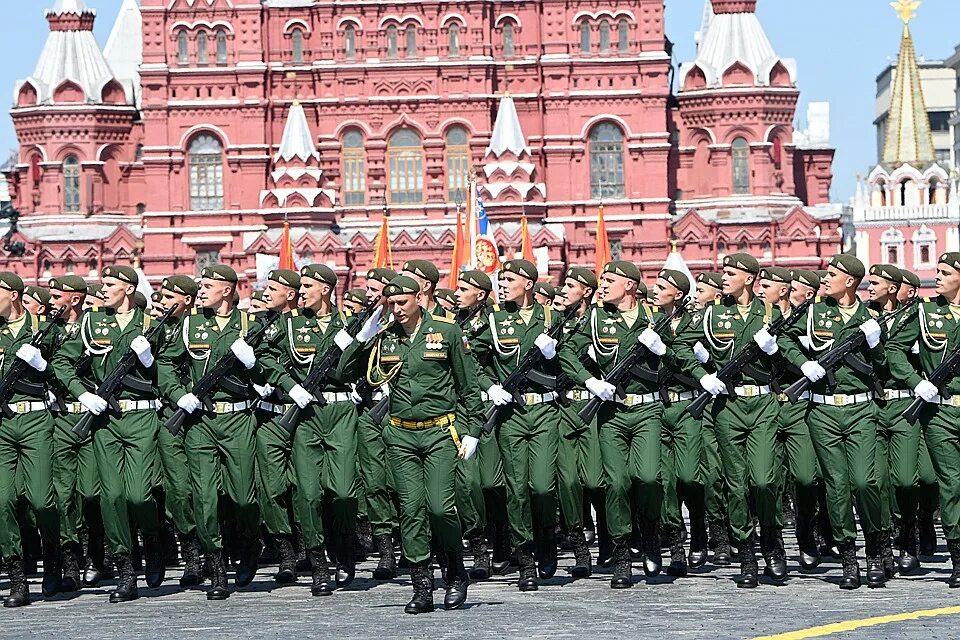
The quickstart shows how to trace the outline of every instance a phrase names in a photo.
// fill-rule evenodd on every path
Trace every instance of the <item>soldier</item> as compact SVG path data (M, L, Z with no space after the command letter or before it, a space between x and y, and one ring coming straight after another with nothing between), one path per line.
M826 488L828 513L834 537L840 549L843 573L840 589L857 589L860 585L860 571L856 558L856 529L853 512L853 497L857 498L857 511L866 540L867 582L870 587L884 587L886 577L882 562L882 506L876 466L879 411L874 400L874 378L886 365L884 351L880 345L882 330L867 305L861 302L856 291L865 274L864 265L854 256L839 254L830 259L824 281L828 296L818 300L801 320L792 326L790 333L806 345L813 356L839 345L856 331L864 333L865 344L833 372L836 385L828 389L827 373L818 362L806 360L799 351L784 352L784 357L793 364L812 382L807 422L821 468Z
M148 301L146 296L138 291L134 293L133 300L135 308L141 311L147 312L148 307Z
M507 505L512 541L516 547L520 566L520 591L538 590L538 576L544 580L553 576L557 568L557 550L555 538L556 508L554 495L558 441L556 422L558 418L557 391L532 381L526 385L523 405L516 404L512 393L500 385L532 348L540 350L547 373L558 373L556 342L545 333L559 319L556 315L533 301L533 287L537 279L537 268L527 260L512 260L505 263L500 280L500 288L503 304L493 308L482 328L474 334L476 356L480 363L489 362L489 367L480 369L481 385L494 405L505 407L503 420L495 428L504 468L507 490ZM533 555L535 530L539 544L537 567Z
M155 347L143 335L151 326L151 318L135 307L133 299L138 281L136 270L126 266L109 266L102 271L103 309L82 315L80 330L54 354L53 369L68 392L96 417L93 428L93 447L99 473L103 522L108 545L116 560L120 575L117 587L110 595L111 603L125 602L138 598L137 579L131 556L133 545L131 533L137 525L143 535L146 583L156 589L163 581L165 572L160 541L159 514L153 491L158 484L157 442L159 425L156 385L157 368L153 351ZM79 363L86 353L92 356L90 371L93 384L98 385L111 374L128 351L134 351L137 359L134 369L117 392L116 405L88 390L79 372Z
M194 508L198 535L211 570L211 587L206 596L210 601L229 598L219 521L219 485L232 504L232 520L237 529L239 562L235 578L236 586L246 587L255 577L260 549L258 537L259 512L255 497L255 419L250 409L259 399L251 387L253 383L264 385L265 377L253 348L242 339L258 327L256 318L236 308L234 301L238 276L228 265L217 265L203 269L197 297L198 307L183 319L181 337L167 346L161 354L164 374L159 377L163 396L191 415L184 425L184 441L194 493ZM190 391L207 369L231 352L241 364L216 386L208 398L211 410L201 409L201 400ZM178 372L184 370L189 372L186 385Z
M103 304L102 291L102 284L91 284L87 286L87 295L84 304L84 311L99 308Z
M267 311L268 305L265 299L265 292L261 290L259 291L255 291L251 294L249 303L248 312L254 315L257 315Z
M542 281L535 283L533 291L535 302L547 308L551 307L554 298L557 292L556 288L549 282Z
M445 288L438 288L436 291L436 299L438 303L443 310L449 313L455 313L457 306L457 301L453 290Z
M446 312L436 298L436 286L439 281L439 272L436 266L430 261L417 259L404 262L400 275L408 276L421 285L420 306L432 315L444 315Z
M51 292L41 287L33 286L29 286L24 289L23 305L27 312L35 316L43 316L49 314L49 307L51 299Z
M359 313L367 305L366 293L365 289L359 288L354 288L345 292L343 300L343 304L344 310L352 314Z
M897 294L898 301L902 303L907 301L918 295L919 291L922 286L920 278L914 273L904 269L900 269L903 282Z
M162 315L164 310L162 304L163 297L161 292L159 290L153 292L150 297L151 304L149 308L149 315L155 320L159 319Z
M385 289L383 294L389 298L393 319L386 329L379 330L379 318L375 313L343 355L343 366L357 375L366 370L373 384L391 383L389 424L384 430L384 438L400 502L401 535L405 555L412 564L413 598L404 609L406 613L415 614L433 611L432 576L429 569L431 534L446 555L444 607L448 609L458 608L465 602L469 580L463 562L461 530L456 512L453 464L457 458L468 459L475 454L481 429L478 419L484 409L474 390L477 386L474 364L468 360L469 343L455 323L444 317L434 317L417 304L423 285L409 277L399 275ZM460 417L465 422L457 429L455 423ZM465 410L457 412L461 402Z
M47 359L52 348L53 334L48 334L48 340L40 349L29 344L45 319L28 313L23 304L24 285L19 276L10 272L0 272L0 351L16 356L4 359L2 373L5 377L18 358L27 365L0 417L0 552L5 560L10 582L10 595L3 601L4 607L17 607L29 604L29 591L24 569L17 504L21 492L17 478L23 478L22 492L34 514L43 539L43 594L49 598L58 592L61 580L60 553L60 527L52 468L52 418L47 409L47 382L50 376Z

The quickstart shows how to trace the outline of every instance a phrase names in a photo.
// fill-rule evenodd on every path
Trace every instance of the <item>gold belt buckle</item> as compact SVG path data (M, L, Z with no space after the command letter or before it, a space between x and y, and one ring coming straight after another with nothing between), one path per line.
M125 412L129 411L130 404L130 400L119 400L118 403L121 412Z
M221 401L214 404L214 413L221 414L226 412L226 403Z
M25 401L21 401L16 403L16 413L26 413L28 409L28 403Z
M834 394L834 406L845 406L846 402L846 397L842 394Z
M949 405L953 407L960 407L960 395L954 395L952 396L951 396L949 401Z
M752 385L748 385L743 387L743 396L748 398L756 396L756 388Z

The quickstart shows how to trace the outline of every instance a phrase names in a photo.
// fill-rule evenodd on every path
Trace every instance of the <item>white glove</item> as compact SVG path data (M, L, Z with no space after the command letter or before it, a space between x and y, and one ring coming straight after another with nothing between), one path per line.
M256 357L253 348L242 338L238 338L231 346L231 350L233 353L246 369L252 369L256 363Z
M380 321L383 311L383 307L379 304L374 310L357 335L356 339L364 343L369 341L376 336L380 328Z
M616 387L613 385L603 380L595 378L590 378L585 382L585 386L591 394L604 401L612 401L616 395Z
M356 386L352 384L350 395L350 399L355 405L359 406L363 403L363 399L356 390Z
M754 336L754 340L764 353L771 356L778 352L778 348L776 338L770 334L766 328L761 328Z
M666 346L659 335L653 329L648 327L638 336L638 341L648 349L652 353L657 356L663 356L666 352Z
M191 414L199 408L201 404L200 400L192 393L187 393L180 398L177 402L177 406L185 411L189 414Z
M548 335L544 333L538 335L535 341L535 345L541 352L544 358L548 360L553 359L556 355L557 340L553 339Z
M311 403L316 401L316 398L301 386L297 384L289 391L288 395L297 405L300 409L304 409Z
M131 350L135 352L142 365L148 368L152 366L154 359L149 341L142 335L134 338L130 345Z
M271 385L267 384L263 385L252 384L252 385L259 396L264 399L268 397L273 393L274 389Z
M933 384L927 380L923 380L915 387L914 391L915 395L920 398L929 403L935 403L940 394L938 388Z
M706 364L710 359L710 354L708 350L704 347L702 343L698 341L693 348L693 352L698 362L702 364Z
M494 383L487 391L488 396L495 406L505 406L513 402L513 396L500 385Z
M469 460L475 453L479 443L479 439L469 435L464 435L461 439L461 445L458 452L458 456L462 459Z
M872 349L877 347L880 342L881 332L881 328L878 322L874 319L870 319L859 326L859 330L865 335L868 347Z
M827 373L824 367L815 361L806 361L800 367L803 374L810 382L816 383L825 377Z
M349 345L353 342L353 339L346 330L342 329L338 331L334 338L334 342L341 351L345 351Z
M108 405L107 401L100 397L90 392L84 392L78 397L78 401L91 413L94 415L99 415L107 409Z
M16 357L26 362L29 366L38 371L43 372L47 366L47 362L43 357L39 349L30 344L22 344L16 353Z
M716 397L722 394L727 394L728 391L725 385L715 374L712 373L702 376L699 381L704 390Z

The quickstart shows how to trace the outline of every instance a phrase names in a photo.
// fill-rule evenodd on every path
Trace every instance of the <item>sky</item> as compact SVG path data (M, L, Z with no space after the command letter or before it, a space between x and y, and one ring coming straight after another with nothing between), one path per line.
M797 125L805 126L803 119L808 101L830 101L832 143L837 148L831 199L846 203L855 191L857 174L866 174L877 160L873 120L876 76L897 56L901 31L900 21L886 0L759 0L757 13L777 54L798 61L798 83L801 93ZM15 0L16 9L4 12L3 36L0 40L0 89L6 92L7 104L11 104L15 81L31 74L49 30L42 13L55 0ZM960 31L957 27L957 0L925 0L910 27L918 54L928 59L943 59L949 57L960 42ZM666 33L675 46L674 63L693 59L695 54L694 33L700 27L704 0L666 0ZM97 40L104 45L122 0L85 0L98 11L95 29ZM0 149L15 149L17 144L10 117L1 117L0 122Z

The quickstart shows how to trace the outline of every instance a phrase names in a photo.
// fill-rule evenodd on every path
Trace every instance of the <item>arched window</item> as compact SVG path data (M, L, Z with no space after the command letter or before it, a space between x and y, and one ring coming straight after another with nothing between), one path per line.
M391 203L423 203L423 151L421 139L417 133L411 129L403 128L398 130L390 137L388 145L389 171L389 195Z
M217 31L216 38L216 50L217 64L224 65L228 63L227 38L226 30L221 29Z
M365 161L364 140L362 135L358 130L352 129L345 133L343 140L343 205L363 205L365 201L366 184L365 179Z
M596 199L605 198L621 198L625 196L623 132L616 125L605 122L597 125L590 131L589 138L591 197Z
M732 143L733 189L733 193L738 195L750 193L749 145L744 138L736 138Z
M190 210L215 210L222 209L224 204L223 171L223 149L219 140L211 135L207 134L201 134L193 139L188 148L189 182L190 194Z
M347 25L345 28L345 57L352 60L355 56L356 50L356 28L352 25Z
M503 44L503 57L513 57L515 52L514 43L514 24L509 21L504 23L502 30Z
M449 28L449 56L454 57L461 55L459 51L460 28L459 24L453 23Z
M904 243L905 241L903 233L899 230L891 227L882 233L881 238L881 245L883 249L882 255L886 258L886 262L898 267L904 267Z
M583 20L580 24L580 51L581 55L587 55L590 53L591 45L591 41L590 26L587 20Z
M183 29L178 33L177 40L178 62L181 65L189 65L189 43L188 34Z
M397 58L398 46L398 31L397 26L393 25L387 26L387 57L393 59Z
M627 53L629 50L629 26L627 21L624 19L619 21L618 28L618 52L623 53Z
M601 54L605 54L609 53L610 45L610 29L609 22L604 19L599 23L599 51Z
M470 163L470 153L468 143L468 133L462 126L455 126L448 129L446 136L447 174L448 200L452 202L465 202L467 197Z
M919 229L915 231L912 237L912 241L914 246L914 269L930 269L935 266L934 260L937 255L936 248L936 234L924 224Z
M417 27L413 24L408 24L405 30L406 50L406 58L413 58L417 56Z
M69 155L64 159L63 166L64 192L64 211L70 213L76 213L80 212L81 201L80 194L80 180L81 170L78 158L74 155Z
M197 60L198 64L203 65L207 64L209 59L208 54L208 38L206 32L200 31L197 35Z
M782 139L778 136L772 140L771 158L776 169L781 169L782 165L783 147Z
M294 28L291 33L291 39L292 61L295 64L302 64L304 61L304 35L303 30L299 28Z

